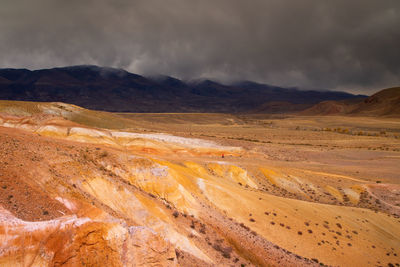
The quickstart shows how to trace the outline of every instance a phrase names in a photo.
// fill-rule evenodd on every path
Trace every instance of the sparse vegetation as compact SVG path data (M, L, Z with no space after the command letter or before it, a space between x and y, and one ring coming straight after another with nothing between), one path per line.
M217 251L219 251L221 253L224 258L231 258L231 256L232 248L230 247L224 247L220 244L218 243L214 243L212 247Z
M106 151L102 151L99 156L100 158L104 158L108 156L108 152Z

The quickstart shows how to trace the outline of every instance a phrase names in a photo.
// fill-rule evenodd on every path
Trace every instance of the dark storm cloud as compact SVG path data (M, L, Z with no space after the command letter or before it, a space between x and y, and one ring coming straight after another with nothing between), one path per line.
M225 81L242 80L246 79L286 86L351 90L364 90L368 93L376 89L400 84L400 1L396 0L273 0L108 0L63 1L59 0L2 0L0 7L0 67L17 67L38 68L82 64L92 64L125 68L130 71L146 75L165 74L187 79L203 77L216 78Z

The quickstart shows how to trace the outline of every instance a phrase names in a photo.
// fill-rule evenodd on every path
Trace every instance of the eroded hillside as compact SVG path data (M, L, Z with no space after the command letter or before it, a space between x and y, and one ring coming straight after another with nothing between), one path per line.
M92 119L77 121L73 119L90 111L63 104L34 104L29 108L20 103L11 110L8 102L8 112L0 114L0 191L1 215L0 236L1 242L0 265L46 266L75 265L140 266L146 265L181 266L306 266L321 265L344 266L388 266L399 264L400 231L399 184L387 182L377 184L367 176L341 173L306 160L273 159L274 144L216 137L206 139L190 126L191 137L176 136L164 131L145 130L146 124L120 117L128 125L123 129L95 127ZM229 118L231 123L223 126L243 129L252 126L245 121Z

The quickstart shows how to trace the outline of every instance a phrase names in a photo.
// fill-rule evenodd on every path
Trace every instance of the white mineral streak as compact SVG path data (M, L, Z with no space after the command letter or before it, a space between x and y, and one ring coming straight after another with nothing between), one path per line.
M148 139L157 141L161 142L170 143L176 144L191 148L210 148L221 149L234 150L239 148L233 147L227 147L219 145L214 142L206 140L199 139L193 138L180 137L162 133L149 134L145 134L125 132L117 132L115 131L110 133L112 136L117 138L142 139Z

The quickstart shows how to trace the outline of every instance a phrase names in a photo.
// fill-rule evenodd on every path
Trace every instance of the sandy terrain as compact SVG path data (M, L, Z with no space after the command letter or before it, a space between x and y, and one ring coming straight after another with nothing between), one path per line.
M142 226L175 248L174 256L169 260L164 256L157 258L158 264L168 266L176 263L185 266L299 266L318 265L341 266L400 266L400 238L400 120L379 118L313 117L289 117L211 114L116 114L98 113L63 104L40 104L39 108L32 102L29 107L20 104L7 102L7 110L0 108L0 179L0 205L22 223L29 221L47 223L76 216L77 220L90 220L106 224L100 229L115 229L107 224L115 223L123 227ZM4 262L9 264L17 258L0 254ZM56 247L46 247L49 255L59 253ZM51 263L52 258L39 253L35 256ZM15 251L24 251L20 243L13 243ZM0 232L1 240L8 240L8 235ZM124 127L114 127L120 120ZM104 120L115 120L111 122L95 124ZM115 257L109 260L114 264L118 261ZM41 233L37 233L39 245Z

